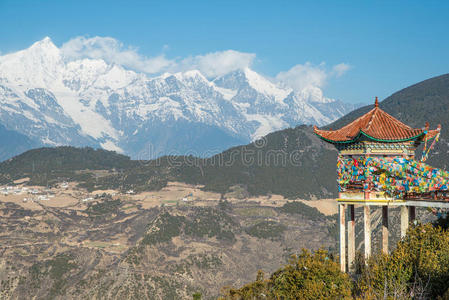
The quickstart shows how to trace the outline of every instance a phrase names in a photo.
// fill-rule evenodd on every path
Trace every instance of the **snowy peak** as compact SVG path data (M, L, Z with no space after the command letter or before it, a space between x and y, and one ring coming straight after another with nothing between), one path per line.
M277 102L282 102L282 100L286 98L292 91L291 89L282 89L273 83L257 73L253 71L248 68L244 68L244 73L249 85L257 91L267 96L273 96Z
M195 78L201 80L207 81L206 77L198 70L191 70L189 71L176 73L175 76L181 78L179 79L190 78Z
M177 79L177 80L189 86L194 87L198 85L198 84L203 85L209 86L211 85L208 79L198 70L191 70L189 71L176 73L172 75Z
M231 90L238 90L242 88L243 87L248 86L248 81L245 74L242 70L238 70L234 71L216 78L213 82L219 87L224 88Z
M245 90L251 89L267 97L272 99L277 102L282 102L293 90L286 88L282 88L256 72L248 68L246 68L241 70L237 70L223 76L217 78L213 81L218 87L227 89L233 91Z
M42 87L52 83L57 77L63 67L63 64L60 51L52 42L49 38L44 38L44 39L35 43L27 49L13 53L0 57L0 77L3 77L16 84L31 85Z
M51 53L59 52L59 48L52 42L51 38L47 36L41 40L36 42L29 47L28 50L39 51L50 54Z
M71 89L81 92L85 91L92 87L100 89L116 89L123 88L129 85L130 83L138 78L138 74L134 72L126 70L119 65L111 64L107 64L104 60L98 59L80 59L82 60L71 61L66 63L63 75L64 84Z

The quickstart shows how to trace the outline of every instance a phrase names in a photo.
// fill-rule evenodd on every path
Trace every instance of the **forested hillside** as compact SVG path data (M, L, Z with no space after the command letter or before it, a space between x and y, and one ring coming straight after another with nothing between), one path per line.
M7 184L24 177L30 177L29 184L52 185L62 181L78 181L81 186L90 189L113 189L142 191L163 188L168 181L180 181L193 184L202 184L208 190L225 193L233 186L239 185L251 195L278 194L291 198L330 197L335 192L334 175L336 152L332 147L321 142L313 133L311 127L300 126L296 128L273 133L254 143L239 147L232 148L224 152L206 159L202 159L190 156L166 156L152 161L136 161L110 151L68 147L46 148L31 150L0 164L0 183ZM97 172L105 169L109 172Z

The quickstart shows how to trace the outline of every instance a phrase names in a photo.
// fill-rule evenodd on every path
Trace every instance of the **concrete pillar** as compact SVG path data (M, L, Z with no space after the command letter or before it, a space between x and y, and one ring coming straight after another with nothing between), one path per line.
M401 206L400 214L401 216L401 221L400 219L401 227L401 238L403 238L406 234L409 224L409 208L406 206Z
M351 205L348 205L349 214L348 231L348 265L349 271L353 271L354 269L355 253L355 209L353 204L349 204Z
M346 272L346 253L345 226L345 204L339 204L339 211L340 241L340 258L341 270L342 272Z
M364 205L364 233L365 253L365 259L369 258L371 254L371 222L370 209L369 205Z
M389 231L389 224L388 215L388 206L382 206L382 250L384 254L388 254L389 250L388 252Z

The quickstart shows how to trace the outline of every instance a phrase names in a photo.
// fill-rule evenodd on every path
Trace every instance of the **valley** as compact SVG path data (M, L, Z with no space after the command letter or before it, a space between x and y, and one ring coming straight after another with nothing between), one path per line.
M260 268L269 273L285 262L289 256L301 248L317 249L321 246L335 251L335 218L324 214L300 201L291 202L281 196L243 198L237 193L226 195L201 191L201 187L174 182L157 192L123 193L114 190L89 192L70 182L49 189L31 186L25 187L22 182L15 186L3 187L4 194L0 196L0 245L0 297L27 298L34 294L39 299L83 299L95 297L99 299L120 299L124 297L154 299L170 299L189 298L194 292L201 292L206 299L217 296L224 285L237 286L253 279Z

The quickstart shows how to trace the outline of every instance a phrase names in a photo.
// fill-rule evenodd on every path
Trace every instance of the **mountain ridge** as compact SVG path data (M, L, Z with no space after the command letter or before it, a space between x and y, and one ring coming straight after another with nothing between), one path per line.
M199 153L217 149L221 151L232 146L252 141L273 131L301 124L326 124L358 106L325 97L319 88L311 86L299 92L280 86L248 68L235 70L215 78L207 78L197 70L164 74L152 77L125 68L117 64L110 64L101 59L83 58L69 61L62 49L55 46L50 38L45 38L26 49L0 56L0 121L7 129L22 134L42 146L54 146L63 145L99 147L128 154L135 158L151 144L164 155L176 150L182 155L191 150ZM194 145L186 137L183 147L176 141L190 128L193 136L199 135ZM154 133L148 134L154 128L163 128L170 140L160 138L161 134ZM215 133L224 138L222 143L208 143L209 137Z

